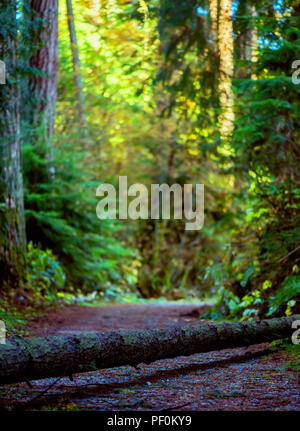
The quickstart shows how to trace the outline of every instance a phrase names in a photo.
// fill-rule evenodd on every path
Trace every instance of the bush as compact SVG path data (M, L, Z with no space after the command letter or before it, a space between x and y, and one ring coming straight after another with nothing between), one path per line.
M57 259L49 249L43 250L39 247L34 247L33 243L29 243L27 257L27 268L26 279L28 288L32 294L34 300L38 301L43 298L50 302L56 298L58 291L61 291L65 285L66 276Z
M296 276L290 276L286 277L282 285L277 291L275 295L270 298L270 307L267 316L271 316L281 310L285 309L285 314L289 315L292 314L297 305L297 297L299 300L300 294L300 275Z

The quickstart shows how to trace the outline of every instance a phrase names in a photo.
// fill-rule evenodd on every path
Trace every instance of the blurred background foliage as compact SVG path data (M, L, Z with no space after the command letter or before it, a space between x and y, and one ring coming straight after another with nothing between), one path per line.
M84 94L84 125L79 125L66 6L64 1L59 2L58 96L55 129L55 181L49 182L43 139L31 138L42 136L42 130L23 127L22 143L26 229L28 243L26 285L22 298L27 295L37 301L55 301L65 293L86 295L96 292L97 297L120 300L126 296L130 298L213 299L214 306L207 316L211 318L251 318L299 312L300 272L300 135L300 86L292 82L292 62L300 57L300 10L297 0L241 0L232 2L233 75L231 79L233 95L233 131L229 139L223 139L218 119L222 108L217 88L221 79L220 58L211 35L210 1L202 0L150 0L146 2L135 0L72 0ZM202 231L185 231L184 220L99 220L96 216L96 188L101 183L117 184L120 175L128 176L128 184L177 183L181 185L201 183L205 184L205 223ZM247 39L252 36L253 47L251 57L247 54ZM37 72L23 68L21 75L27 76Z

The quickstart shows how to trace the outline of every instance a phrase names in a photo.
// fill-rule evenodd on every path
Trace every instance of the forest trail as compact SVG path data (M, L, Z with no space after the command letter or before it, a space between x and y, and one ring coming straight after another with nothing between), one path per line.
M149 365L141 364L137 369L127 366L73 375L73 381L66 377L32 381L32 389L26 383L0 387L0 407L7 409L45 410L113 410L117 411L136 410L246 410L300 410L299 377L296 370L288 366L289 352L284 350L273 352L264 344L198 354L186 357L157 361ZM148 329L156 327L168 327L180 324L199 323L205 322L196 318L198 311L204 308L204 304L150 304L96 306L70 306L57 310L51 310L36 321L30 329L30 335L35 336L78 334L85 332L105 331L123 329Z
M197 322L195 318L201 309L201 313L207 306L203 304L196 305L190 304L178 304L170 302L159 304L155 303L139 304L106 305L93 307L91 306L69 306L57 311L51 311L41 318L37 319L37 324L32 327L31 334L35 336L58 335L66 335L79 334L83 332L108 331L114 330L149 329L157 327L166 327Z

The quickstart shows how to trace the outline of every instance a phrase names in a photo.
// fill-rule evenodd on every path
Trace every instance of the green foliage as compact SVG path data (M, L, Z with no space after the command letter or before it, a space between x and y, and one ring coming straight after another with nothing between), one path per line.
M0 303L0 321L1 319L5 323L6 337L13 335L18 331L23 331L25 326L26 322L25 323L24 313L23 313L15 307L11 306L8 306L8 303L1 298Z
M122 266L134 255L133 251L124 247L114 236L118 228L113 222L107 221L100 222L96 217L95 210L97 202L95 197L96 183L87 179L89 176L79 168L78 163L79 156L69 151L69 146L60 148L57 152L57 156L55 164L55 183L49 182L46 172L45 159L43 155L43 148L41 144L40 157L37 147L27 144L23 151L24 162L25 202L27 225L27 238L35 244L40 244L43 249L50 249L58 258L67 277L66 288L84 289L88 291L99 290L105 290L105 283L109 281L120 281L126 271L122 271Z
M149 0L142 9L140 2L104 1L95 13L86 1L73 2L83 83L86 126L79 131L73 69L68 30L65 2L60 2L58 93L54 158L55 178L50 180L47 172L45 131L25 119L35 105L28 91L27 78L40 73L30 67L29 57L42 43L36 36L40 20L29 20L28 2L22 2L23 14L17 17L23 36L19 51L22 103L21 113L25 211L27 236L30 243L28 255L28 279L36 292L58 292L61 298L71 298L75 291L84 297L92 292L98 292L101 298L116 300L123 296L137 298L136 288L145 298L164 296L175 299L187 296L212 296L217 300L210 317L246 319L297 312L299 291L300 244L299 133L300 85L293 84L291 63L300 56L299 8L295 0L280 2L265 0L236 2L233 10L234 72L233 80L235 121L232 138L225 143L221 140L218 122L220 109L218 83L220 78L219 55L210 35L211 22L208 2L169 0L163 2ZM186 231L183 220L101 221L96 218L96 187L102 182L116 183L119 175L127 175L129 184L142 183L148 186L154 183L205 183L205 223L202 231ZM257 29L258 41L255 62L247 57L245 36L250 29ZM255 3L257 18L248 12ZM5 22L5 13L0 13L0 21Z
M223 287L218 291L218 296L213 308L207 315L207 317L214 318L220 318L227 316L230 318L239 318L243 320L247 320L253 318L258 318L264 314L268 317L272 317L277 314L283 314L290 315L297 311L297 302L300 298L300 276L288 276L279 288L275 289L276 294L270 294L272 291L272 282L266 279L262 284L261 288L257 289L251 289L248 294L244 295L241 299L230 290Z
M66 277L57 259L49 249L43 250L38 247L34 247L32 243L28 243L27 262L27 268L26 281L29 289L36 298L43 297L47 300L52 299L56 299L57 293L63 289L65 285Z
M276 291L275 295L271 296L270 301L270 307L267 315L270 316L274 315L278 310L283 311L288 315L292 314L292 310L296 305L296 299L300 300L300 276L294 275L286 277L280 288Z

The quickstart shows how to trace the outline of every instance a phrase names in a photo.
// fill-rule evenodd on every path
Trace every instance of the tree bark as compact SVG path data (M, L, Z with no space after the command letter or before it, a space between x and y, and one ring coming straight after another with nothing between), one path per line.
M251 6L251 10L250 12L252 19L251 40L251 50L250 54L251 70L251 78L253 79L257 79L255 72L252 70L255 68L255 64L257 61L257 55L258 35L256 18L257 16L257 11L255 7L256 6Z
M29 86L33 100L33 105L32 114L29 123L34 127L39 129L39 134L41 134L47 147L46 153L47 167L49 177L52 181L55 177L54 160L54 143L53 139L57 96L57 80L58 58L58 0L31 0L30 4L31 12L31 19L38 29L35 32L35 42L38 47L36 51L31 57L30 62L31 67L37 69L38 73L31 77L29 81Z
M258 39L256 18L257 16L257 12L255 6L251 6L246 4L240 4L239 7L238 15L248 15L249 18L245 24L246 28L244 28L242 33L239 39L239 45L240 57L245 63L244 68L239 71L240 76L244 78L248 78L256 79L256 76L253 70L257 59L257 39Z
M0 345L0 384L5 384L50 377L97 370L103 368L109 368L126 365L135 366L140 363L149 363L161 359L179 356L186 356L198 353L266 342L291 336L294 331L291 324L295 320L300 320L300 315L259 321L243 322L224 322L215 324L209 323L164 329L104 332L77 336L58 336L39 338L16 339L12 341L8 341L6 345Z
M232 8L232 0L220 0L220 4L219 25L218 29L219 33L218 42L220 61L219 91L220 105L221 111L219 117L219 124L221 137L224 141L230 138L233 128L234 121L233 100L232 80L233 76L233 32L231 8Z
M209 0L209 7L211 26L211 33L212 37L213 49L215 51L217 51L218 36L218 13L219 1L217 0Z
M84 110L84 101L83 84L81 72L81 67L79 55L79 51L77 41L72 3L72 0L66 0L67 8L67 15L70 38L72 56L73 70L73 76L76 96L77 102L77 114L81 127L86 126L86 116Z
M17 55L18 43L18 29L16 16L17 2L10 0L2 2L3 13L7 15L3 22L7 22L7 28L1 28L0 43L0 56L6 67L6 83L0 85L0 150L1 186L0 184L2 212L0 207L1 220L0 243L0 280L10 287L18 287L22 284L26 262L25 258L26 246L23 189L23 182L20 143L20 98Z

